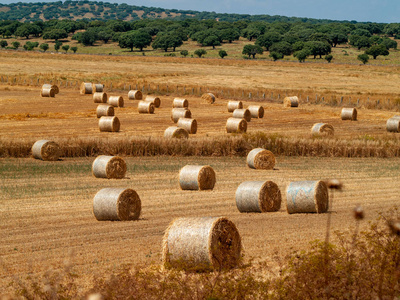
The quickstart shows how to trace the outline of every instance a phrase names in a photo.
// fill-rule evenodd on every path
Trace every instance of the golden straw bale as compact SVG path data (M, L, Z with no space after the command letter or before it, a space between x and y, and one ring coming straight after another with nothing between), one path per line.
M51 88L42 88L41 92L41 96L44 97L55 97L55 90Z
M233 118L228 118L226 125L226 129L227 133L245 133L247 130L247 121L243 119Z
M155 108L153 103L152 102L144 101L139 101L138 104L138 112L141 113L154 114Z
M128 93L128 99L131 100L142 100L142 92L139 90L130 90Z
M232 114L233 118L245 119L248 122L252 121L251 120L251 114L249 110L247 109L235 109Z
M32 156L36 159L40 159L46 161L57 161L59 158L61 154L61 150L58 144L52 141L46 140L38 140L33 144L32 149Z
M80 87L80 94L92 94L93 92L93 88L92 83L88 83L82 82L81 86Z
M135 190L127 188L104 188L97 192L93 200L93 211L95 218L99 221L128 221L140 219L139 218L141 211L141 200L139 196Z
M173 108L188 108L188 106L189 104L187 99L183 98L174 98L173 103Z
M247 163L248 167L255 169L258 169L271 170L274 168L276 161L274 154L270 151L262 148L255 148L248 153L247 158Z
M329 206L329 200L328 187L324 181L299 181L295 182L291 182L287 188L287 211L289 214L296 213L323 213L327 211Z
M93 95L93 99L94 103L107 103L107 94L104 92L95 92Z
M106 104L99 104L96 110L97 118L99 118L103 116L114 116L114 107L112 105Z
M189 135L188 131L183 128L176 126L171 126L167 128L164 133L164 138L188 138L189 136Z
M235 197L237 209L241 212L274 212L279 210L281 206L282 199L280 190L276 183L269 181L245 181L239 185L236 191Z
M206 190L213 189L215 185L216 181L216 175L212 167L208 166L190 165L186 165L180 170L179 175L179 183L182 190Z
M95 84L93 84L92 87L92 91L95 92L103 92L104 90L104 85L99 83Z
M59 93L59 87L57 85L47 84L43 84L42 87L42 89L53 89L56 95L57 94Z
M191 218L179 218L174 220L166 230L163 238L162 255L163 265L168 268L176 268L194 271L205 271L235 268L240 263L241 257L241 237L234 223L223 217L193 217Z
M124 107L124 100L122 96L110 96L107 102L111 105L115 107Z
M119 119L115 116L101 116L99 120L99 128L101 132L118 132L120 129L120 123Z
M314 124L311 130L311 133L314 135L323 135L330 136L334 135L334 130L333 126L330 125L325 123L318 123Z
M92 165L92 171L93 175L97 178L120 179L124 178L127 168L125 161L120 157L116 156L112 156L100 155L94 161Z
M292 96L290 97L285 97L283 102L283 106L286 107L298 107L299 105L299 100L297 96Z
M357 112L356 108L342 108L341 115L341 119L344 120L349 120L356 121L357 119Z
M197 122L195 119L187 118L179 118L177 124L177 126L185 129L190 134L196 134L197 130Z
M232 112L236 109L242 109L243 107L243 105L242 101L229 101L227 105L228 112Z
M216 99L215 95L211 93L206 93L201 96L202 100L204 100L204 102L211 104L215 103L215 99Z
M250 105L248 108L248 109L250 112L252 118L263 118L264 114L264 108L262 106L254 105Z
M181 118L191 118L191 112L189 109L185 108L173 108L171 112L171 120L175 123L177 123L180 117Z
M153 104L155 108L159 108L161 104L160 98L155 96L148 96L150 95L146 96L145 101L153 103Z
M400 116L397 116L397 115L390 118L388 119L386 125L387 131L390 132L400 132Z

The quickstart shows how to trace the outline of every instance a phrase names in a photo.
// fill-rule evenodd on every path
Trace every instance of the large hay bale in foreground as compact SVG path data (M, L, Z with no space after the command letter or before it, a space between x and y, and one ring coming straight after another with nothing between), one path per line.
M144 101L139 101L138 104L138 112L142 114L146 113L147 114L154 114L155 108L153 103L152 102Z
M103 116L114 116L114 107L112 105L106 104L99 104L96 109L96 114L98 119L99 118Z
M215 99L216 99L215 95L211 93L206 93L201 96L201 97L204 102L211 104L215 103Z
M291 182L287 188L287 211L289 214L296 213L323 213L327 211L329 206L329 200L328 187L324 181L299 181L295 182Z
M281 206L282 199L280 190L278 186L274 182L270 181L245 181L240 184L236 191L235 197L237 209L241 212L274 212L279 210Z
M179 175L179 183L182 190L206 190L213 189L215 185L216 181L216 175L212 167L208 166L190 165L186 165L180 170Z
M128 93L128 99L131 100L142 100L142 92L139 90L130 90Z
M107 94L104 92L95 92L93 95L93 99L94 103L107 103Z
M195 119L187 118L179 118L177 124L177 126L185 129L190 134L196 134L197 130L197 122Z
M299 105L299 100L297 96L292 96L290 97L285 97L283 102L283 106L286 107L298 107Z
M136 191L128 188L104 188L97 192L93 200L93 212L95 216L98 221L128 221L140 219L139 218L141 211L141 201L139 196Z
M110 96L107 102L108 102L108 104L113 106L116 107L124 107L124 100L122 96Z
M251 114L249 110L247 109L235 109L233 112L232 116L233 118L244 119L248 122L252 121L251 120Z
M155 96L148 96L150 95L146 96L145 101L153 103L153 104L155 108L159 108L161 104L161 101L159 97Z
M248 167L255 169L258 169L271 170L274 168L276 161L274 154L270 151L262 148L255 148L248 153L247 158L247 163Z
M315 124L314 124L311 130L311 133L314 135L319 135L330 136L334 135L334 128L330 124L322 123L317 123Z
M250 105L248 108L248 109L250 112L251 118L263 118L264 114L264 108L262 106L254 105Z
M173 103L173 108L188 108L188 106L189 104L187 99L183 98L174 98Z
M97 84L93 84L92 87L92 91L95 92L103 92L104 90L104 85L99 83L95 83Z
M42 88L41 91L41 96L44 97L55 97L55 93L56 94L54 89L50 88Z
M126 163L121 157L115 156L99 155L94 161L92 165L92 174L97 178L120 179L124 178L126 173L127 167Z
M228 101L228 102L227 106L228 112L232 112L236 109L241 109L243 108L243 104L242 101Z
M229 118L227 121L226 125L226 129L227 133L245 133L247 130L247 124L246 120L242 119L234 118Z
M92 83L88 83L82 82L81 86L80 87L80 94L92 94L93 92L93 87Z
M191 112L189 109L185 108L173 108L171 112L171 120L175 123L177 123L180 118L191 118Z
M167 128L164 133L164 138L188 138L189 136L189 135L188 131L183 128L176 126L171 126Z
M400 116L397 116L397 115L390 118L388 119L386 125L387 131L390 132L400 132Z
M40 159L46 161L57 161L59 158L61 154L61 150L58 144L52 141L46 140L38 140L33 144L32 149L32 156L36 159Z
M357 112L356 108L342 108L341 115L341 119L344 120L349 120L356 121L357 119Z
M120 123L119 119L115 116L101 116L99 120L99 128L101 132L118 132L120 129Z
M194 217L192 218L179 218L174 220L167 229L163 237L162 258L164 266L168 268L171 267L195 271L199 271L228 269L236 267L240 263L241 255L241 237L234 223L227 219L222 217Z
M42 89L53 89L56 95L57 94L59 93L59 87L57 85L47 84L43 84L42 87Z

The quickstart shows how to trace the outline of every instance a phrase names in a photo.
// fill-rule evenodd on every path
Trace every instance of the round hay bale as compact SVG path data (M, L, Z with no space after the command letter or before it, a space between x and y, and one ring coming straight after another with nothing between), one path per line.
M92 91L95 92L103 92L104 88L104 85L99 83L95 84L93 84L92 87Z
M250 110L251 118L263 118L264 114L264 108L262 106L254 105L250 105L248 108L249 112Z
M107 94L104 92L95 92L93 95L93 99L94 103L107 103Z
M226 125L226 129L227 133L245 133L247 130L247 121L243 119L233 118L229 118L227 121Z
M92 83L88 83L82 82L81 86L80 87L80 94L92 94L93 92L93 88Z
M357 112L356 108L342 108L341 115L341 119L344 120L349 120L356 121L357 119Z
M164 138L188 138L189 136L189 135L188 131L183 128L176 126L171 126L167 128L164 133Z
M124 178L127 170L127 166L124 160L120 157L116 156L112 156L100 155L94 161L92 165L92 174L97 178L120 179Z
M173 108L171 112L171 120L175 123L177 123L180 117L181 118L191 118L191 112L189 109L185 108Z
M279 210L281 206L282 199L280 190L278 186L274 182L270 181L245 181L239 185L236 191L235 197L237 209L241 212L274 212Z
M274 168L276 161L274 154L270 151L262 148L255 148L248 153L247 158L247 166L253 169L258 169L271 170Z
M228 112L232 112L236 109L242 109L243 107L243 103L240 101L229 101L227 105Z
M142 100L142 92L139 90L130 90L128 93L128 99L131 100Z
M162 255L163 265L168 268L172 267L184 269L200 271L205 270L213 270L228 269L236 267L240 263L241 255L241 237L234 223L227 219L222 217L193 217L191 218L179 218L174 220L166 230L163 239Z
M393 116L393 117L388 119L386 125L387 131L390 132L400 132L400 116Z
M42 88L41 92L41 96L44 97L55 97L55 90L51 88Z
M333 126L330 125L325 123L318 123L314 124L311 130L311 131L313 135L327 135L331 136L334 135L334 130Z
M180 170L179 175L179 183L182 190L206 190L213 189L215 185L216 181L216 175L212 167L208 166L190 165L186 165Z
M283 102L283 106L286 107L298 107L299 105L299 100L297 96L292 96L290 97L285 97Z
M47 84L43 84L42 87L42 89L50 89L50 88L54 90L55 94L58 94L59 92L59 87L57 85Z
M173 103L173 108L188 108L188 106L189 104L187 99L183 98L174 98Z
M252 121L251 120L251 114L249 110L247 109L235 109L233 112L233 118L244 119L248 122Z
M144 101L139 101L138 104L138 112L141 113L154 114L155 108L153 103L152 102Z
M190 134L196 134L197 130L197 122L195 119L185 118L179 118L177 124L177 126L183 128Z
M140 219L139 218L141 211L141 201L139 196L135 190L122 188L104 188L97 192L93 200L93 212L95 216L98 221L128 221Z
M115 107L124 107L124 100L122 96L110 96L107 102L111 105Z
M103 116L114 116L114 107L112 105L106 104L99 104L96 110L97 118L99 118Z
M46 140L38 140L33 144L32 149L32 156L36 159L40 159L46 161L57 161L59 158L61 154L61 150L58 144L52 141Z
M329 200L328 187L324 181L299 181L295 182L291 182L287 188L287 211L289 214L296 213L323 213L327 211L329 206Z
M99 120L99 128L101 132L118 132L120 129L120 123L119 119L115 116L101 116Z
M211 104L215 103L215 99L216 99L214 94L210 93L206 93L201 96L201 97L204 101L205 102Z
M155 96L146 96L145 101L153 103L153 104L155 108L159 108L161 104L160 98Z

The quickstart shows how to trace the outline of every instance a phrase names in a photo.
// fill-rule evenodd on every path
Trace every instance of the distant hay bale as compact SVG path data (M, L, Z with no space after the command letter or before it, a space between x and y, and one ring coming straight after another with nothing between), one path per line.
M94 161L92 165L92 174L97 178L120 179L124 178L126 173L127 167L126 163L121 157L115 156L99 155Z
M206 93L201 96L201 98L207 103L211 104L215 103L215 99L216 99L214 94L210 93Z
M139 90L130 90L128 93L128 99L131 100L142 100L142 92Z
M194 217L190 218L179 218L174 220L166 230L163 238L162 257L163 265L168 268L175 268L199 271L217 270L234 268L240 263L241 255L241 237L234 223L227 219L222 217Z
M55 97L55 90L51 88L42 88L41 92L41 96L44 97Z
M397 116L397 115L390 118L388 119L386 125L387 131L390 132L400 132L400 116Z
M190 134L196 134L197 130L197 122L195 119L187 118L179 118L177 124L177 126L185 129Z
M115 116L101 116L99 120L99 128L101 132L118 132L120 129L120 123L119 119Z
M93 95L93 99L94 103L107 103L107 94L104 92L95 92Z
M356 121L357 119L357 112L356 108L342 108L341 115L341 119L344 120L349 120Z
M146 113L147 114L154 114L155 108L153 103L151 102L143 101L139 101L138 104L138 112L142 114Z
M246 181L241 183L237 189L235 194L236 206L240 212L274 212L279 210L281 206L282 199L280 190L278 186L274 182L270 181Z
M329 206L329 200L328 187L324 181L299 181L295 182L291 182L287 188L287 211L289 214L296 213L323 213L327 211Z
M270 151L262 148L255 148L248 153L247 158L247 163L248 167L255 169L257 169L272 170L274 167L276 162L274 154Z
M122 188L104 188L97 192L93 200L93 211L95 218L99 221L128 221L140 219L139 218L141 211L141 201L139 196L135 190Z
M155 108L159 108L161 104L160 98L155 96L146 96L145 101L153 103L153 104Z
M263 118L264 114L264 108L262 106L254 105L250 105L248 108L249 112L250 110L251 118Z
M212 167L208 166L190 165L186 165L180 170L179 175L179 183L182 190L209 190L214 188L216 181L216 175Z
M53 89L56 95L57 94L59 93L59 87L57 85L47 84L43 84L42 87L42 89Z
M97 118L99 118L103 116L114 116L114 107L112 105L106 104L99 104L96 110Z
M164 133L164 138L188 138L189 136L189 135L188 131L183 128L176 126L171 126L167 128Z
M61 154L61 150L58 144L52 141L46 140L38 140L33 144L32 149L32 156L36 159L40 159L46 161L57 161L59 158Z
M286 107L298 107L299 105L299 100L297 96L292 96L290 97L285 97L283 102L283 106Z
M252 121L251 120L251 114L249 110L247 109L235 109L232 114L233 118L245 119L248 122Z
M187 99L183 98L174 98L173 103L173 108L188 108L188 106L189 104Z
M92 87L92 91L95 92L103 92L104 90L104 85L99 83L95 84L93 84Z
M229 101L227 105L228 112L232 112L236 109L242 109L243 107L243 103L240 101Z
M80 94L92 94L93 92L93 87L92 83L88 83L82 82L81 86L80 87Z
M226 129L227 133L245 133L247 130L247 121L243 119L233 118L229 118L227 121L226 125Z
M189 109L185 108L173 108L171 112L171 120L175 123L177 123L180 117L181 118L191 118L191 112Z
M122 96L110 96L107 102L111 105L115 107L124 107L124 100Z
M323 135L330 136L334 135L334 130L333 126L330 125L325 123L318 123L314 124L311 130L312 134L315 135Z

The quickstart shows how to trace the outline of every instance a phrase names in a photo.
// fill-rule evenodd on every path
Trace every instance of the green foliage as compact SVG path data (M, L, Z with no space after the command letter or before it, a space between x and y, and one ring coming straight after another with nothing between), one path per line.
M206 37L205 37L202 42L202 46L212 46L214 50L216 45L217 46L221 45L221 44L218 37L215 35L211 35Z
M374 45L370 47L370 48L365 51L365 54L370 55L375 59L377 58L377 56L381 55L385 56L389 55L389 51L387 49L385 45L381 44L379 45Z
M83 32L78 36L78 41L85 46L90 46L94 44L98 38L97 33L94 31L96 30L87 30Z
M286 55L290 55L292 52L292 46L287 42L282 42L284 41L276 43L275 43L270 47L270 51L273 52L280 53L284 56Z
M62 48L66 53L67 53L67 52L70 48L70 46L68 45L63 45Z
M44 43L40 44L40 49L44 50L42 51L45 52L49 49L49 45L47 43Z
M369 61L369 57L368 55L364 53L365 54L361 54L357 56L357 59L363 63L364 64L365 64Z
M256 41L255 43L260 46L266 48L267 51L269 51L271 46L275 43L277 43L281 41L282 39L282 35L275 31L269 31L264 34L259 36Z
M54 45L54 49L58 52L58 51L63 44L61 42L57 41L56 41Z
M304 43L304 49L307 49L310 53L310 55L314 55L314 60L318 54L321 59L322 57L322 55L326 55L331 53L331 47L328 43L319 41L311 41Z
M1 40L0 43L0 47L3 48L7 47L8 46L8 42L4 40Z
M298 51L293 54L293 56L297 58L299 62L304 62L310 54L309 50L308 49L305 49Z
M20 42L16 41L12 42L12 45L14 49L18 49L20 45Z
M175 49L183 44L183 41L180 35L175 32L171 31L171 32L164 33L164 32L158 34L151 45L153 49L163 49L166 53L168 50L168 48L172 48L174 52L176 50Z
M249 59L252 56L254 60L256 54L263 54L263 50L261 46L257 45L248 44L243 47L242 54L248 55Z
M222 50L219 50L218 54L222 59L227 56L228 56L227 52L225 50L221 49Z
M349 44L355 47L359 50L362 48L367 48L371 46L372 44L371 39L368 37L367 36L351 35L349 38Z
M150 45L152 41L152 37L146 32L139 30L135 31L131 31L126 33L121 34L119 38L119 46L122 48L129 48L131 52L132 50L133 52L133 48L138 48L142 52L144 47L145 48Z
M282 53L278 52L270 52L269 58L270 57L274 60L272 61L276 61L283 58L285 56Z
M70 48L74 53L76 53L78 49L78 47L74 46Z
M56 41L60 39L66 38L68 37L68 33L63 29L53 29L49 31L48 31L43 34L43 39L53 39Z
M180 54L185 57L189 54L188 50L184 50L180 51Z
M207 54L206 50L202 49L198 49L194 51L194 54L200 58L204 55Z
M37 42L33 42L27 41L23 47L26 50L30 51L34 49L34 48L39 46L39 43Z
M329 63L332 61L333 57L333 55L329 54L325 56L325 60Z

